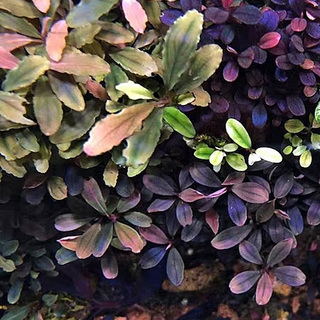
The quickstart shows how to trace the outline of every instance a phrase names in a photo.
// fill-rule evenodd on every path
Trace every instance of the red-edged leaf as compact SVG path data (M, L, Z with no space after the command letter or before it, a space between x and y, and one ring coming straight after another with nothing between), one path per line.
M51 0L32 0L33 3L37 9L43 13L46 13L49 9L51 4Z
M124 247L129 248L135 253L139 253L142 249L144 245L144 243L138 232L129 226L119 222L115 222L114 225L115 231L121 243Z
M106 101L108 97L107 96L106 89L98 82L90 77L89 76L86 82L85 87L94 97L99 99L103 101Z
M296 32L301 32L305 30L307 26L307 21L303 18L299 18L297 17L293 19L290 24L292 30Z
M320 200L318 199L314 199L316 200L313 200L308 210L307 215L307 222L310 226L311 225L315 226L320 224Z
M58 216L55 220L55 228L60 231L70 231L75 230L83 226L88 223L92 220L92 215L91 217L87 216L79 216L75 214L67 213L69 214L63 214Z
M146 228L139 228L139 231L140 233L147 241L158 244L168 244L169 242L169 240L165 234L160 228L155 225L152 224L150 227Z
M228 191L228 189L224 187L224 188L218 190L206 196L208 198L217 198L224 194Z
M108 279L113 279L117 277L118 273L118 264L115 256L112 250L109 249L106 254L105 254L101 260L101 267L104 277Z
M13 69L17 67L20 61L20 60L8 51L2 47L0 47L0 68L7 69Z
M245 177L245 173L243 172L235 172L237 171L230 173L223 182L222 185L225 186L232 185L240 183L242 183Z
M171 196L176 195L176 192L175 187L170 184L164 179L158 176L147 174L143 176L143 182L146 188L150 190L152 192L159 195L167 196Z
M262 36L258 44L261 49L269 49L275 47L279 42L281 38L281 35L277 32L268 32Z
M39 42L41 41L37 39L33 39L16 33L1 33L0 36L0 44L2 48L8 51L12 51L20 47L26 46L28 44L32 42Z
M154 267L161 261L164 256L166 252L166 248L164 247L155 247L146 251L143 255L140 261L141 267L144 269L148 269Z
M256 183L252 182L243 182L245 183L237 184L233 185L231 189L233 193L234 193L240 198L245 201L252 203L263 203L268 201L269 199L269 194L267 190L260 185Z
M228 249L238 244L246 238L251 231L252 229L252 225L250 224L251 225L246 225L239 227L240 226L231 227L222 231L211 241L211 245L215 248L219 250Z
M122 0L122 7L126 19L134 30L139 33L144 33L148 19L146 13L139 2L136 0Z
M108 223L103 226L97 235L94 242L92 254L96 257L101 257L107 250L112 240L113 236L113 225L112 223Z
M267 274L269 273L264 272L258 282L256 292L256 301L258 305L264 305L268 303L271 297L273 289L272 282L270 276Z
M68 33L68 26L65 20L60 20L55 23L52 26L49 33L47 34L46 41L46 50L51 60L56 61L56 62L60 60L62 56L63 51L66 45L66 41L65 38L67 37Z
M202 199L206 198L206 196L202 193L198 191L191 188L189 188L184 190L179 194L179 198L184 201L189 203L192 202Z
M205 214L205 219L207 223L215 235L216 233L217 235L219 228L219 214L216 210L212 209L209 209Z
M172 283L176 286L178 286L182 283L184 276L184 263L182 258L180 254L176 248L171 248L169 252L166 266L166 270L168 277Z
M176 208L176 215L179 222L182 226L190 225L192 222L193 212L191 206L187 203L184 202L180 200L177 205Z
M250 242L245 240L239 246L239 251L241 256L246 260L252 263L260 265L263 264L263 261L261 256L257 248L254 244Z
M258 271L244 271L235 276L229 283L229 287L231 291L232 292L236 294L240 294L245 292L251 289L255 283L256 283L260 276L260 272Z
M278 267L274 269L274 273L277 278L282 282L288 285L293 286L299 286L305 284L306 279L306 275L298 268L293 266L281 266L283 267Z
M79 259L85 259L89 257L92 253L94 246L95 241L98 234L101 229L101 224L99 223L95 223L80 237L79 237L76 249L76 254Z
M271 267L272 267L284 260L290 253L292 248L293 243L293 239L289 238L281 241L274 246L270 252L267 261L267 265Z
M62 238L58 240L57 240L61 245L62 246L67 249L72 251L76 251L77 246L80 236L69 236Z

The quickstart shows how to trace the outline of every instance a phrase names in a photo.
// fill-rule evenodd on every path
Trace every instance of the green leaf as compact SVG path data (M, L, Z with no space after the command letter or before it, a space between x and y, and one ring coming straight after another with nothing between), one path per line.
M290 153L293 151L293 147L290 145L286 146L283 150L283 153L286 155L292 154Z
M93 256L98 257L102 257L109 247L110 244L113 238L113 225L112 223L108 223L101 227L101 229L97 235L93 246Z
M246 149L250 149L251 147L251 141L250 137L248 133L244 127L238 120L234 119L228 119L226 125L226 129L229 136L232 140L240 146Z
M134 177L138 175L145 170L149 163L148 161L143 164L135 168L133 167L129 167L127 171L128 178L129 177Z
M205 160L209 160L209 159L211 155L215 150L214 148L206 147L200 147L194 152L194 156L198 158L199 159Z
M307 146L303 145L301 145L297 147L293 150L293 155L295 156L299 156L303 154L307 149Z
M93 103L88 103L85 110L81 112L71 111L63 118L61 125L58 130L54 135L50 136L50 141L55 144L66 143L77 139L83 136L93 125L97 116L100 114L100 105Z
M0 319L3 320L25 320L31 310L31 307L28 305L22 307L18 307L10 308L10 310Z
M15 304L20 298L21 293L23 288L23 280L15 280L13 284L11 286L8 292L7 299L10 304Z
M1 254L0 256L0 268L4 271L9 273L14 271L16 268L14 262L12 260L4 258Z
M20 164L19 164L15 161L6 161L1 155L0 158L0 165L1 169L5 171L6 173L14 175L15 177L22 178L27 172L24 166Z
M94 22L99 19L100 16L109 12L112 8L119 0L83 0L70 11L66 19L67 22L70 27L73 28L79 27L89 23Z
M52 90L61 102L66 106L76 111L83 111L85 108L85 102L82 93L72 76L64 74L60 74L52 72L49 72L48 75L50 85Z
M67 187L63 179L63 178L57 176L53 176L49 178L47 183L48 189L49 192L52 198L56 200L61 200L66 198L67 196Z
M312 161L312 155L310 150L305 150L307 151L304 151L301 155L299 159L299 163L301 167L306 168L307 168L311 165Z
M171 90L178 81L181 75L189 66L189 62L195 51L198 43L200 39L200 35L202 30L203 19L203 15L195 10L187 11L187 13L183 16L178 18L169 29L164 39L163 56L163 62L164 70L163 79L166 87Z
M166 107L164 110L164 118L167 123L176 131L184 136L188 138L192 138L194 137L196 133L192 123L186 115L176 108L174 107Z
M229 143L223 146L223 150L226 152L233 152L237 150L238 149L238 145L234 143Z
M39 18L41 17L41 13L37 10L35 6L30 3L25 1L26 0L16 0L14 1L0 0L0 9L1 9L5 10L16 16L21 17L25 17L33 19L34 18Z
M127 47L115 53L111 53L110 55L113 60L119 64L126 70L130 71L132 73L143 76L147 76L151 77L153 73L157 72L158 68L155 62L149 54L134 48Z
M257 149L256 149L255 153L262 159L269 162L275 163L279 163L282 161L282 157L280 153L276 150L268 147L261 147Z
M301 120L295 119L289 119L291 120L287 120L284 125L286 130L291 133L297 133L301 132L305 127Z
M0 24L3 28L18 32L18 33L35 38L41 39L41 37L39 31L35 28L33 24L29 23L26 19L16 17L10 14L4 12L0 12Z
M223 151L219 150L215 150L210 156L209 161L213 166L217 166L220 165L223 159L226 155Z
M74 29L69 33L67 40L68 45L73 46L77 48L80 48L87 44L91 44L94 40L95 36L100 32L101 28L101 26L97 24L87 24Z
M18 140L20 144L23 148L32 152L37 152L40 150L40 146L35 135L27 128L26 129L19 131L15 134L15 135Z
M123 155L127 160L125 165L136 168L145 163L149 160L153 153L155 149L160 138L162 125L163 110L159 109L155 109L150 115L143 123L142 130L133 135L127 139L127 147L123 151Z
M132 42L135 39L134 34L127 29L115 23L113 23L105 21L101 22L99 20L99 25L102 29L96 37L96 39L107 42L108 43L116 45L116 44L120 44Z
M115 187L116 185L119 173L117 165L111 160L110 160L106 166L103 173L103 179L106 185L111 187Z
M52 135L57 132L61 124L63 116L63 112L62 105L60 101L52 91L49 84L47 77L42 76L37 82L35 92L33 98L33 107L35 116L40 127L42 133L48 136Z
M320 148L320 134L312 133L311 134L311 141L312 145L315 150L319 150Z
M11 132L7 132L0 135L0 151L1 155L3 155L7 161L13 160L20 159L24 157L30 153L31 152L27 150L22 147L16 137L14 133L15 132L9 131Z
M320 123L320 102L319 102L315 109L315 120L319 125Z
M50 307L57 302L58 296L59 295L49 294L45 294L42 297L42 301L47 305L45 306Z
M226 160L229 165L234 169L238 171L246 171L247 169L247 165L244 158L241 154L235 153L231 153L226 156Z
M35 56L26 56L19 64L17 68L11 70L7 73L5 81L1 84L4 91L11 91L26 87L30 85L34 82L49 69L50 64L48 60L44 57L33 55Z
M41 173L46 173L49 168L49 162L51 155L51 146L47 147L48 146L44 143L41 143L40 146L40 152L34 156L33 163L34 161L34 165L37 171Z
M146 227L144 228L150 227L151 223L152 223L152 219L146 215L142 213L134 211L135 212L130 212L130 213L125 215L124 218L126 220L132 224L139 227Z
M181 93L190 91L198 87L212 75L216 70L219 66L222 60L222 55L223 51L218 45L213 44L209 45L205 45L200 48L191 59L189 68L183 73L175 86L176 93Z
M133 100L144 99L155 99L152 92L139 84L132 82L134 81L129 80L128 82L119 84L115 87L116 89L121 91L125 93L129 98Z
M177 96L176 100L177 104L182 105L186 105L193 102L195 99L195 97L191 94L193 93L184 93L186 94L181 94L178 96Z

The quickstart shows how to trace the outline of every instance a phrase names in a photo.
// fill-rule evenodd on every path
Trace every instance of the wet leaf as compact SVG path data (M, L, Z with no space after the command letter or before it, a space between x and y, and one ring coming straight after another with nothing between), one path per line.
M85 259L89 257L92 253L94 249L94 245L97 237L101 229L101 224L99 223L95 223L81 236L79 238L77 244L76 250L76 254L79 259Z
M228 197L228 212L231 219L237 226L243 226L247 219L247 209L245 203L235 195L229 192Z
M67 37L68 33L68 26L65 20L59 20L53 24L46 38L46 50L50 58L54 61L58 61L61 59L63 51L66 45L66 41L65 38Z
M8 50L1 47L0 48L0 68L7 69L13 69L15 68L19 65L20 61L20 60L8 51Z
M155 267L163 258L166 252L166 248L164 247L155 247L146 251L143 255L140 261L141 267L143 269L147 269Z
M121 91L125 93L129 98L133 100L144 99L155 99L152 92L139 84L129 80L128 82L119 84L115 87L116 89Z
M244 271L235 276L229 283L229 287L231 291L232 292L236 294L240 294L245 292L251 289L258 280L260 276L260 271Z
M274 269L274 273L277 278L282 282L290 286L299 286L304 285L306 281L306 277L304 273L299 269L297 267L291 266L281 266L283 267L278 267Z
M257 149L256 149L255 153L262 159L269 162L275 163L279 163L282 161L282 157L280 153L276 150L268 147L261 147Z
M258 282L256 292L256 301L258 305L264 305L268 303L271 297L273 290L272 282L270 277L268 273L266 272L264 272Z
M272 268L274 266L284 260L290 253L292 249L293 244L293 240L290 238L291 239L286 239L279 242L273 247L268 256L267 263L268 266Z
M61 200L66 198L67 196L67 187L64 181L61 177L55 176L53 176L48 179L48 190L52 198L56 200Z
M107 250L108 249L113 237L113 225L112 223L108 223L104 225L103 225L100 230L96 237L93 245L93 249L92 253L94 257L100 257L104 255L104 254Z
M147 241L158 244L167 244L169 243L169 239L168 238L165 234L160 228L153 224L151 224L151 226L147 228L139 228L139 231L140 233Z
M101 262L101 267L104 277L108 279L113 279L117 277L118 275L118 264L115 256L112 250L108 250L106 254L102 257Z
M176 248L171 248L168 255L166 267L166 271L169 279L175 286L179 286L182 282L184 277L184 263L182 258L180 254Z
M227 123L226 124L226 129L229 136L232 140L240 146L246 149L250 149L251 147L251 141L250 137L248 133L244 127L238 120L234 119L228 119Z
M294 180L294 177L293 172L289 171L280 176L277 180L275 184L273 192L275 197L279 199L284 197L289 193L292 188Z
M267 190L265 188L258 184L254 182L243 182L245 183L237 184L233 185L231 189L233 193L234 193L240 198L245 201L252 203L263 203L268 201L269 199L269 194Z
M263 264L263 261L258 249L257 248L255 245L250 242L245 240L239 246L239 252L242 257L243 258L248 261L252 263L260 265Z
M134 30L139 33L144 33L146 26L147 21L148 23L148 18L145 11L144 10L140 3L136 0L122 0L122 7L126 19Z

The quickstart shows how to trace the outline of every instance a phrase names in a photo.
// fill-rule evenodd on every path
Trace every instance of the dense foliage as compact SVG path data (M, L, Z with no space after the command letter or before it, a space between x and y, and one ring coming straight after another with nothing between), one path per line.
M309 244L315 247L320 223L320 169L319 165L320 129L319 79L320 75L320 11L318 1L289 0L273 0L269 3L222 0L139 1L135 0L85 0L75 3L65 0L0 1L0 60L1 74L0 109L0 204L0 245L1 289L9 304L16 304L24 290L41 291L41 278L58 276L57 266L84 259L93 264L98 260L105 279L115 279L119 272L118 254L124 254L130 259L139 253L141 269L153 268L165 259L167 277L177 286L183 282L187 245L213 246L214 252L238 247L239 258L250 262L250 269L234 275L229 284L231 291L238 294L248 291L257 283L255 297L257 304L264 305L270 300L275 279L293 287L305 284L306 276L289 258L299 247L299 236L307 228L315 228ZM1 319L37 317L36 309L29 304L21 308L14 308Z

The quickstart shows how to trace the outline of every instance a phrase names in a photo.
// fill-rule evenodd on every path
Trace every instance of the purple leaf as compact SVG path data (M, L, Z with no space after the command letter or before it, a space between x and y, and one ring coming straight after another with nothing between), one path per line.
M290 229L293 233L294 235L298 235L302 233L304 226L303 218L301 213L298 207L297 206L291 207L293 208L288 209L288 214L290 218L290 219L288 222Z
M301 14L305 10L304 1L302 0L289 0L289 3L291 8L296 15L300 16Z
M291 238L290 239L286 239L281 241L274 246L270 252L267 259L267 265L272 268L274 266L284 260L290 253L292 249L293 241Z
M261 229L258 229L254 230L248 239L248 241L255 245L255 246L260 252L262 245L262 234Z
M305 30L307 26L307 21L303 18L294 18L291 22L291 24L290 25L292 30L296 32L301 32Z
M226 186L242 183L245 177L245 173L243 172L238 172L234 171L236 172L231 172L226 178L221 185Z
M185 167L180 171L179 176L179 183L181 190L188 188L188 187L194 183L194 181L192 177L189 172L189 168L187 167Z
M174 21L183 15L183 13L179 10L173 9L163 10L161 17L160 18L162 23L169 26L173 25Z
M262 103L253 108L252 113L252 121L255 127L258 128L263 128L265 125L267 121L267 112L265 107Z
M235 195L229 192L228 197L228 212L231 219L237 226L243 226L247 219L247 210L246 206L242 200L240 199Z
M320 224L320 200L318 199L314 199L316 200L313 200L308 210L307 215L307 222L309 225L316 226Z
M291 38L291 43L294 47L294 48L300 52L304 52L304 46L303 41L301 37L295 34Z
M141 198L140 192L136 189L135 189L129 197L125 198L121 198L117 206L117 211L120 213L126 212L133 208L140 202Z
M279 220L280 219L274 218L272 218L269 223L268 228L268 232L272 241L276 243L277 243L285 238L285 231L283 226Z
M146 188L147 188L154 193L160 195L167 196L171 196L176 195L176 191L174 187L170 185L167 181L160 177L159 176L151 175L147 174L143 176L143 182Z
M232 16L242 23L249 25L254 25L258 23L261 19L262 15L259 9L253 5L249 5L245 4L238 7L236 9L233 13Z
M176 215L178 220L180 224L184 227L187 225L189 225L193 222L192 221L193 214L191 206L187 203L184 202L180 200L179 201L176 207Z
M211 98L211 102L209 105L209 106L214 112L219 113L223 113L228 111L229 107L229 102L223 97L217 95L213 95Z
M263 92L263 87L249 87L248 90L248 97L253 100L258 100L261 96Z
M170 236L173 237L175 236L177 232L181 227L181 226L178 220L177 221L176 213L173 207L166 213L166 224L167 230Z
M309 86L314 86L316 83L316 79L315 74L309 71L304 71L306 72L300 72L299 75L300 80L304 85Z
M151 203L147 209L147 210L149 213L158 212L162 212L167 210L172 206L175 201L174 197L173 199L156 199Z
M215 187L220 187L221 183L220 181L212 169L202 163L198 162L191 166L189 170L191 177L198 183L205 186L210 187L217 188Z
M258 44L261 49L270 49L276 46L279 42L281 38L281 35L277 32L268 32L261 37Z
M235 35L235 33L234 29L232 25L223 25L223 28L220 34L220 38L223 43L227 45L231 43L234 39Z
M212 21L215 24L222 24L226 22L228 20L229 16L229 12L215 7L208 7L205 11L205 19L208 20Z
M304 284L305 284L306 278L305 274L298 268L293 266L281 266L283 267L278 267L274 269L274 273L277 278L282 282L290 286L300 286Z
M101 267L104 277L108 279L113 279L117 277L118 275L118 264L115 256L112 250L109 249L106 254L105 254L101 260Z
M179 286L182 282L184 277L184 263L182 258L180 254L176 248L171 248L169 252L166 267L166 271L169 279L175 286Z
M254 182L245 182L240 184L236 184L231 187L231 191L237 195L240 198L245 201L252 203L263 203L268 201L269 199L269 194L267 190L260 185Z
M206 196L202 193L198 191L191 188L189 188L184 190L179 194L179 198L184 201L189 203L192 202L202 199L206 198Z
M113 236L113 225L112 223L108 223L103 226L97 235L94 243L93 248L92 254L96 257L100 257L104 255L104 254L107 250L112 240Z
M239 244L239 252L242 257L243 258L248 261L252 263L260 265L263 264L263 261L261 256L256 246L250 242L246 240Z
M116 190L119 195L126 198L130 196L134 191L134 186L132 180L130 179L125 175L119 175L116 186Z
M166 247L155 247L146 251L143 255L140 261L140 262L142 269L147 269L155 267L163 258L166 252Z
M257 46L252 46L252 48L254 52L254 62L258 64L264 64L267 58L267 52L263 50Z
M271 279L267 272L264 272L258 282L256 290L256 301L258 305L264 305L268 303L272 295L273 288Z
M77 257L80 259L85 259L89 257L92 254L94 247L95 240L98 234L101 229L101 224L99 223L95 223L84 233L80 236L77 242L76 253Z
M299 96L295 95L291 95L286 97L286 102L291 113L296 116L301 116L305 114L305 106L302 100Z
M212 209L206 211L205 216L206 223L207 223L215 235L216 233L217 235L219 228L219 214L216 210Z
M282 69L283 70L289 70L293 69L294 66L291 64L287 56L288 55L281 55L277 57L276 57L275 61L278 68Z
M239 68L237 63L233 61L230 61L224 66L223 71L223 77L226 81L231 82L235 81L237 78L239 74Z
M73 214L63 214L58 216L55 220L55 228L60 231L70 231L75 230L81 227L90 222L93 218L92 216L84 216Z
M293 195L299 195L303 193L304 191L304 189L302 185L296 181L294 180L293 186L291 190L290 189L290 194Z
M35 188L25 190L24 195L25 193L25 199L29 204L34 205L39 205L42 201L46 193L47 193L47 189L45 185L41 185Z
M306 57L304 53L298 52L294 52L296 53L288 53L287 55L289 62L296 66L302 65Z
M150 227L146 228L139 228L139 231L142 237L146 239L147 241L158 244L168 244L169 242L169 240L165 234L160 228L155 225L152 224Z
M200 12L201 10L202 4L202 0L180 0L180 4L183 12L187 12L188 10L192 10L194 9Z
M251 289L258 280L260 276L260 271L244 271L235 276L230 282L229 285L230 290L235 294L240 294L245 292Z
M77 167L71 166L73 167L68 167L66 170L65 178L64 180L67 186L68 192L69 195L74 196L79 195L82 191L83 189L84 179L80 176L79 171Z
M237 58L237 61L240 66L245 69L249 68L252 63L254 59L254 51L250 47L240 53Z
M279 17L278 13L268 7L267 6L262 14L263 15L261 20L259 21L258 26L260 30L264 33L270 32L276 30L278 26L279 22Z
M219 250L228 249L238 244L246 238L251 231L252 229L252 225L250 224L251 225L246 225L239 227L240 226L231 227L222 231L211 241L211 245L215 248Z
M181 238L184 242L188 242L192 240L201 232L203 224L203 222L202 220L194 219L193 220L191 224L184 227L181 232Z
M279 199L284 197L289 193L292 188L294 180L294 177L293 172L289 171L290 172L286 172L279 177L276 181L273 192L275 197L275 198Z
M216 198L226 193L229 190L225 187L223 188L218 190L212 193L207 196L209 198Z
M320 26L318 22L314 22L308 21L307 27L306 30L307 34L311 37L315 39L320 39Z
M275 202L276 201L272 200L262 204L262 206L257 209L256 214L256 219L258 223L263 223L269 220L270 220L274 213L275 206Z

